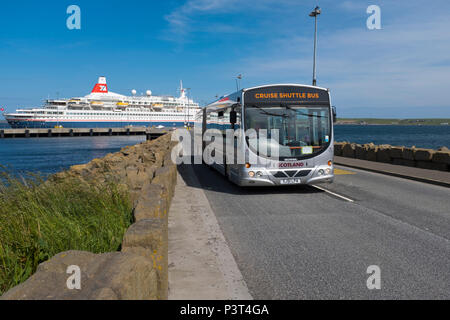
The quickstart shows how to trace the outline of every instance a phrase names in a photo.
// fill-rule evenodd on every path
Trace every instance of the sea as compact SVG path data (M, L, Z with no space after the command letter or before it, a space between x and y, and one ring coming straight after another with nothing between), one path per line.
M125 146L134 145L145 141L145 136L100 136L96 137L72 137L50 138L28 138L0 139L0 166L6 167L12 171L20 173L32 172L46 175L66 169L73 165L86 163L93 159L102 157L109 153L116 152ZM437 149L444 146L450 148L450 126L409 126L387 125L335 125L335 141L348 141L362 144L372 142L376 144L388 144L398 146L417 147Z

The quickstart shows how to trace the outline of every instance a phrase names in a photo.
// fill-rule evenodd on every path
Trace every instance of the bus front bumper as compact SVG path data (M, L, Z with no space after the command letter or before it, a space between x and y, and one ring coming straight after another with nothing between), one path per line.
M251 178L250 177L241 179L239 185L242 186L282 186L303 185L325 183L332 183L334 180L334 175L326 175L322 176L317 176L300 178L284 179L268 179L267 177L263 178L259 178L255 177ZM288 182L290 180L293 182Z

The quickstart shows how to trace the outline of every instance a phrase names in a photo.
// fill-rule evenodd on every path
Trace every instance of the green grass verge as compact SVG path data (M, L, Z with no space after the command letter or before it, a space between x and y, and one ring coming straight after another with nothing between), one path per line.
M77 179L69 179L59 182L44 182L39 177L25 178L15 177L0 169L0 295L12 287L24 281L36 271L37 266L58 253L69 250L80 250L98 253L119 250L125 230L132 224L132 208L127 191L119 188L115 183L109 183L95 187L86 184Z

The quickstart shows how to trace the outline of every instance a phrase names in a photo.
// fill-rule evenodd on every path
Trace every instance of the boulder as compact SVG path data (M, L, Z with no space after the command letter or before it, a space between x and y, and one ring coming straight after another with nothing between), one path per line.
M138 221L128 229L124 237L122 247L122 252L130 253L140 255L151 260L158 275L158 299L167 299L168 291L168 226L167 219L153 218Z
M432 157L435 152L434 150L428 149L418 148L414 150L414 160L419 161L431 161Z
M170 198L169 192L165 187L159 184L153 184L149 182L142 187L140 194L140 196L134 209L134 216L136 221L152 218L159 217L167 217L167 213L169 208Z
M404 147L400 147L394 146L390 148L390 157L392 158L396 158L400 159L403 158L403 153Z
M407 160L414 160L414 147L410 148L404 148L403 151L402 155L402 159Z
M443 151L438 151L434 153L432 157L432 161L438 163L443 163L449 165L450 165L450 151L441 150Z
M36 273L23 283L11 289L2 296L1 300L95 300L99 299L128 300L153 300L157 299L157 273L153 266L152 260L136 254L116 252L97 254L80 251L69 251L58 254L48 261L41 264ZM67 288L67 280L72 275L67 273L68 267L73 265L78 266L81 272L81 290Z
M155 173L155 175L152 181L153 184L159 184L163 186L169 193L170 199L173 195L174 189L175 189L177 174L177 168L174 164L169 166L165 166L157 169Z
M380 145L376 153L376 161L379 162L387 163L391 163L390 151L391 147L390 145Z
M347 143L343 146L342 152L342 156L345 157L351 158L355 158L355 148L356 144L352 143L353 144Z
M356 159L367 160L367 156L368 148L364 145L362 145L356 144L355 149L355 157Z
M334 145L334 155L337 156L342 156L342 152L343 146L347 143L345 142L335 142Z
M378 146L377 146L372 143L368 144L365 145L365 146L367 149L367 160L372 161L377 161L377 158Z

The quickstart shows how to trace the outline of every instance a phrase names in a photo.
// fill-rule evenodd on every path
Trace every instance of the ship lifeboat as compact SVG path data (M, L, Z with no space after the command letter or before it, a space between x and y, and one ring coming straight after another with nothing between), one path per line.
M93 101L89 104L91 104L91 106L95 107L99 107L103 106L103 102L99 101Z

